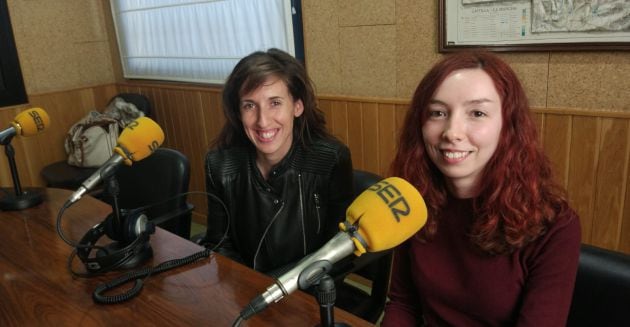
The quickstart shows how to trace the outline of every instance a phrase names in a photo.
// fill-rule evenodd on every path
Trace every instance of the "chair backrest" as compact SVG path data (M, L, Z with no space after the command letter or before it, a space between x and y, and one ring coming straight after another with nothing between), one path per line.
M120 93L114 97L119 97L126 101L135 105L137 109L143 112L146 116L151 118L152 113L152 109L151 104L147 97L141 94L135 93Z
M342 275L354 274L372 283L368 293L363 287L357 287L356 283L348 282L338 283L336 307L337 306L375 324L379 318L384 308L389 282L392 260L392 250L388 250L380 252L364 254L357 258L353 259L351 263L342 269ZM356 197L370 186L376 183L382 179L380 176L366 171L354 170L353 174L354 182L354 191Z
M143 160L136 162L131 166L121 166L116 173L116 177L119 184L118 204L121 209L135 209L147 205L159 203L188 191L190 175L190 165L187 157L178 151L167 148L158 148L155 152ZM150 219L155 219L173 212L183 212L180 216L165 222L159 226L187 239L190 237L191 214L192 206L186 202L186 197L182 196L170 201L153 206L146 211ZM104 196L104 200L109 203L113 202L111 196Z
M581 248L577 275L571 307L568 319L567 326L630 326L630 255L625 254L583 244Z

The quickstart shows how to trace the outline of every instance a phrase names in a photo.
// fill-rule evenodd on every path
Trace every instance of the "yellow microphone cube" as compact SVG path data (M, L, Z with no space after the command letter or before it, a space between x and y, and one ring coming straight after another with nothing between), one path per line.
M160 126L154 121L147 117L140 117L127 125L118 138L118 143L114 151L123 157L125 164L130 165L135 161L139 161L147 157L157 149L164 142L164 134Z
M43 131L50 125L50 119L47 113L43 109L39 108L31 108L33 109L26 110L20 113L16 116L12 125L16 130L17 135L27 136L31 136Z
M356 226L358 236L354 235L355 243L365 243L366 250L370 252L376 252L390 249L400 244L420 230L426 222L427 216L427 210L425 202L416 188L405 180L397 177L390 177L373 185L359 195L346 211L347 223ZM357 255L361 255L363 246L357 246ZM347 226L343 226L341 230L348 230Z

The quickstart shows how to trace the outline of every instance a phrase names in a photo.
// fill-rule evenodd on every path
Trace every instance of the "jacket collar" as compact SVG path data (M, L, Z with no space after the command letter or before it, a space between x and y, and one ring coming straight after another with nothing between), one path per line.
M277 165L273 166L269 174L269 180L270 180L277 176L281 176L291 165L292 161L293 162L299 147L294 141L289 151L281 161ZM251 169L255 172L255 174L259 179L263 180L262 175L258 168L256 164L256 157L257 153L254 146L249 146L249 155L250 165Z

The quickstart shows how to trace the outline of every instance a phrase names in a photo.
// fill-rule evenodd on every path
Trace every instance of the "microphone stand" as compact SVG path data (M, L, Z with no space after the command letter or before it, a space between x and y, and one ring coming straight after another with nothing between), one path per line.
M12 138L10 137L5 139L1 140L0 144L5 145L5 153L7 157L10 168L15 194L11 194L7 192L6 196L0 199L0 210L19 210L29 208L40 204L43 200L41 193L25 190L22 189L15 161L15 151L10 142Z
M326 327L349 327L349 325L344 323L334 323L334 305L336 298L336 292L334 280L327 274L326 274L321 277L316 288L316 297L320 307L320 317L321 323L317 326Z

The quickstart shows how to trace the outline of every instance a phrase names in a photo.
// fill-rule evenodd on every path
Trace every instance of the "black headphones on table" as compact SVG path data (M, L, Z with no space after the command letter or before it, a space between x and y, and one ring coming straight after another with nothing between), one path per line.
M77 255L83 263L89 273L102 273L114 269L127 266L131 267L135 267L136 263L144 261L152 256L152 250L149 243L150 235L155 232L155 227L154 223L149 221L148 218L141 208L132 210L121 210L120 219L122 223L118 223L115 214L109 214L104 221L91 228L81 239L76 249ZM117 241L105 246L100 246L96 245L97 241L104 235L108 236L111 240ZM91 252L96 252L93 256Z
M64 242L74 247L73 253L68 260L68 268L73 275L81 277L87 277L119 268L131 269L137 267L152 256L153 252L149 243L150 235L155 233L155 225L173 218L178 213L161 216L150 221L144 212L149 206L130 210L119 210L119 216L115 214L117 205L114 206L114 213L109 214L104 221L91 228L81 239L78 244L71 241L64 236L61 226L61 217L71 203L66 202L58 213L56 226L57 232ZM138 295L143 287L144 280L150 276L210 257L211 252L221 244L229 232L229 212L222 200L211 193L203 192L221 204L226 212L228 225L221 241L212 249L208 248L182 258L169 260L150 268L144 268L129 272L109 282L101 284L95 289L92 297L95 303L104 304L112 304L124 302ZM79 257L87 270L87 274L78 273L72 270L72 262L75 256ZM105 293L131 281L135 282L133 287L121 294L105 295ZM104 246L96 244L103 235L107 235L112 240L117 241Z

